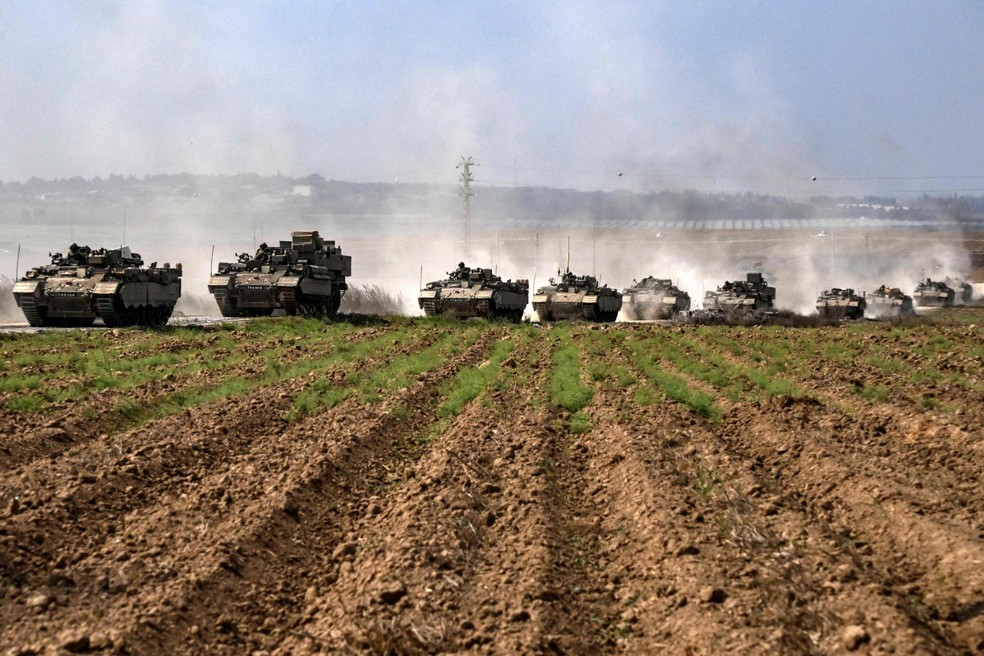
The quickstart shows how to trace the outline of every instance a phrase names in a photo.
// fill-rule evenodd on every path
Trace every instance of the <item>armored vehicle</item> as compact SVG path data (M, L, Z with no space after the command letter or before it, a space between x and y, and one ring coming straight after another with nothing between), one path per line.
M944 282L934 281L928 278L925 281L918 283L912 297L916 308L948 307L952 307L955 299L955 291Z
M691 304L689 294L679 289L668 279L659 279L649 276L637 282L633 281L633 285L623 291L623 313L627 319L643 319L648 320L669 319L677 314L689 311Z
M955 278L945 277L945 284L955 290L955 296L954 300L955 304L962 305L971 303L973 295L973 288L970 283L960 278Z
M914 314L912 297L905 294L897 287L889 287L884 284L866 297L867 305L866 312L869 317L876 318L904 317Z
M238 254L236 262L221 262L216 273L211 276L208 287L215 299L222 315L226 317L257 315L269 315L281 308L286 314L333 315L337 313L343 294L347 288L346 277L351 275L351 257L342 254L341 247L320 237L317 231L296 231L291 233L291 241L280 241L278 246L272 247L263 242L252 257L247 253Z
M746 273L746 281L727 281L715 291L706 291L704 299L704 309L721 311L729 313L772 309L776 292L775 288L767 285L766 281L761 273Z
M156 263L144 268L142 258L127 247L112 249L93 249L72 244L67 254L54 253L50 264L32 269L14 285L13 294L31 326L89 326L99 317L109 327L132 325L166 325L181 292L181 265L157 267Z
M817 311L820 316L853 319L859 319L863 317L866 309L866 298L862 295L856 294L854 290L849 288L834 288L824 291L818 298L816 304Z
M599 284L594 276L576 276L567 269L558 283L551 278L548 285L537 290L533 298L533 307L541 321L547 321L579 319L602 322L614 322L622 305L622 295L616 290Z
M492 319L504 319L514 322L519 322L529 301L529 285L527 280L504 281L489 269L466 267L462 261L455 271L449 272L447 279L428 283L419 293L418 304L428 317L448 313L460 318L477 317Z

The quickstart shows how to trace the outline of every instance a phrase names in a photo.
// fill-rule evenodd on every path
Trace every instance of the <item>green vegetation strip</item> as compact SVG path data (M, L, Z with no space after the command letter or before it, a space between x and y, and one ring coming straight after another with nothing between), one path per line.
M569 428L577 434L590 430L590 422L580 411L592 401L594 393L593 389L582 384L581 380L580 353L572 338L571 329L565 326L551 328L554 349L552 361L553 367L549 387L550 401L551 405L567 410L569 414Z
M261 319L246 325L250 328L237 340L226 334L228 330L220 330L210 341L211 349L193 348L128 360L110 349L88 352L75 373L77 379L69 385L60 387L41 375L20 376L7 374L0 381L0 392L16 392L36 390L34 395L9 399L6 406L11 410L37 412L52 404L65 401L80 401L103 389L127 390L170 376L180 382L194 375L235 366L256 356L245 351L263 350L268 370L295 356L293 352L301 348L307 358L335 348L338 341L356 329L346 324L326 325L316 320L288 319L279 320ZM177 329L180 334L196 336L200 331ZM223 357L218 357L219 353L233 351Z
M805 392L791 381L781 377L787 366L787 354L783 351L773 351L774 355L766 357L754 364L750 363L746 366L730 362L714 350L699 342L714 334L702 327L694 335L694 339L688 339L684 345L687 350L718 369L735 389L740 389L745 397L750 396L746 381L750 382L769 396L790 396L799 398L805 396ZM734 350L726 347L726 350L739 359L745 359L740 356L735 356ZM712 346L721 346L720 342L715 343L712 338Z
M667 371L659 366L660 354L652 349L649 341L635 340L630 343L630 351L634 365L655 384L659 392L666 397L683 404L695 413L716 422L720 417L720 410L716 407L714 397L700 390L696 390L690 387L685 379ZM636 401L644 403L652 402L653 398L640 398Z
M325 411L354 396L358 396L363 403L377 403L384 395L393 393L406 387L419 375L438 368L449 359L463 352L475 343L480 335L489 328L485 323L462 330L454 330L433 344L419 351L402 355L389 361L386 366L367 372L352 372L345 377L345 384L340 385L326 379L317 380L296 396L293 404L287 415L288 421L294 421ZM368 348L364 356L379 358L378 347ZM432 332L434 327L422 322L420 326ZM396 347L394 342L389 350Z
M456 415L469 403L500 377L502 364L511 354L515 348L514 336L508 336L499 340L494 344L492 352L486 360L476 367L464 369L448 384L442 387L444 399L438 411L439 416L444 417Z

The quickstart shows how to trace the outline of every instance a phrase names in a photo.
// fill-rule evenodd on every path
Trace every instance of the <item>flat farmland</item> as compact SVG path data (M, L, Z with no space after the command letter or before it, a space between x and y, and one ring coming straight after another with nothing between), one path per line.
M984 430L984 311L967 309L901 324L867 322L833 327L598 325L538 325L355 317L335 323L289 318L160 330L51 331L0 335L0 643L10 654L101 653L155 654L442 653L692 654L743 653L976 653L984 651Z

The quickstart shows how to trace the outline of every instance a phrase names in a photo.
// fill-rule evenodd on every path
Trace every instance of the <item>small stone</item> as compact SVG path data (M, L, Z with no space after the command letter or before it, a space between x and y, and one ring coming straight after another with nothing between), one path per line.
M396 581L381 584L377 596L378 601L391 605L396 603L408 593L406 587L402 582Z
M89 649L93 651L100 651L112 649L114 645L113 637L107 633L94 633L90 638Z
M870 636L862 625L848 625L842 633L842 643L845 649L849 651L856 651L861 645L870 641Z
M316 586L310 586L305 590L304 600L307 605L312 605L318 598Z
M44 593L38 592L28 597L27 602L26 601L28 607L41 611L45 610L53 601L52 597Z
M727 594L723 589L712 586L707 586L700 591L699 598L702 603L723 603L727 598Z
M19 497L14 496L10 501L8 505L8 514L12 516L17 514L20 512L21 508Z

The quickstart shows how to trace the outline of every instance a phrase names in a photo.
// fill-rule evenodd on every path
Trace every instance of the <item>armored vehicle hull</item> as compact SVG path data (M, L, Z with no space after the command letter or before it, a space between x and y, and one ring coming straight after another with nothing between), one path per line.
M540 288L533 297L533 306L540 320L546 322L561 320L581 320L601 322L614 322L622 306L622 295L616 290L598 284L597 280L591 276L575 276L568 271L559 282Z
M627 319L658 320L670 319L676 315L690 310L691 302L689 294L679 289L668 279L656 279L652 277L647 277L623 291L622 300L622 312Z
M883 285L866 297L866 315L871 318L883 319L888 318L899 318L914 315L913 298L905 294L900 289Z
M503 280L492 273L492 269L470 268L461 263L455 271L449 272L447 279L428 283L418 296L418 304L427 316L450 315L460 318L475 318L498 319L519 322L529 302L529 286L526 280Z
M144 325L149 326L166 324L181 293L181 267L143 267L139 256L130 252L129 248L93 250L87 247L77 248L74 244L67 257L55 254L50 265L34 268L14 285L13 295L31 326L88 326L100 318L106 326Z
M928 308L953 307L956 294L954 289L944 283L926 279L925 281L918 284L912 296L914 304L916 308Z
M954 278L946 277L945 284L953 289L955 293L954 300L954 305L965 305L971 303L973 298L973 286L968 282L959 278Z
M706 291L704 299L704 309L730 313L765 311L773 309L775 294L775 288L768 286L761 273L747 273L745 281L728 281L722 286L713 291Z
M859 319L863 318L867 304L864 296L855 294L853 289L845 289L836 288L823 292L818 298L816 305L817 312L821 317L834 318Z
M292 232L292 241L282 241L278 247L261 246L254 257L241 253L236 263L219 263L218 272L211 276L208 287L214 297L222 315L226 317L268 315L279 309L290 315L336 315L347 286L346 277L351 275L351 257L343 255L333 241L326 241L314 232Z

